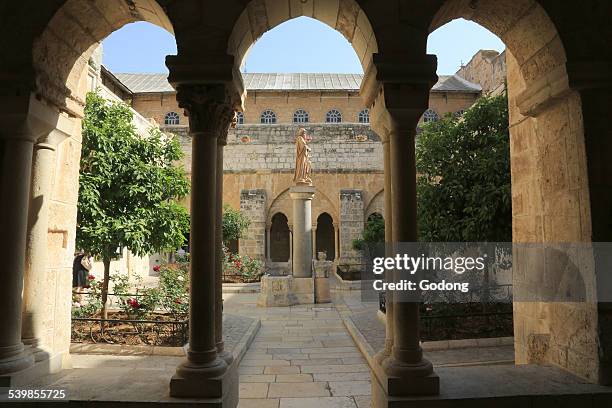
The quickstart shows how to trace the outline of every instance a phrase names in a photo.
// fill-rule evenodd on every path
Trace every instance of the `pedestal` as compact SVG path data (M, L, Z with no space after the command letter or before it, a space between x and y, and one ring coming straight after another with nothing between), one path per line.
M311 205L315 192L315 188L311 186L294 186L289 189L289 194L293 201L293 269L292 273L295 278L301 278L312 277L312 214Z
M305 278L296 278L292 276L276 276L264 275L261 280L261 287L257 305L261 307L293 306L299 304L315 304L315 285L313 277Z

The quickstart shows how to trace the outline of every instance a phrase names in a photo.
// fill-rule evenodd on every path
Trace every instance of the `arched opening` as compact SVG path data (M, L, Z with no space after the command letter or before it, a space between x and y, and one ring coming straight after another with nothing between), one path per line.
M545 243L590 241L591 237L591 219L584 133L580 97L577 91L570 89L566 66L566 50L557 29L542 6L535 1L495 1L469 2L453 0L444 3L434 18L430 28L430 32L457 18L465 18L481 25L497 35L508 48L505 52L509 112L510 154L512 181L512 242L517 243ZM598 352L595 346L598 337L596 325L581 326L580 322L597 320L597 307L592 305L544 302L540 304L523 302L514 304L514 340L516 363L523 364L536 361L535 355L592 380L597 377ZM526 263L523 259L515 259L513 266L514 299L522 297L516 288L538 286L562 271L549 269L547 273ZM566 337L567 326L576 328L577 335L595 341L573 342ZM543 357L538 355L536 348L543 346L530 340L541 335L550 351ZM573 364L571 356L590 356L584 364Z
M326 255L326 259L332 261L336 259L335 248L335 230L332 217L327 213L323 213L317 217L316 234L316 252L317 260L320 252L324 252Z
M288 262L290 258L290 232L287 217L282 213L276 213L272 218L270 230L270 260L273 262Z

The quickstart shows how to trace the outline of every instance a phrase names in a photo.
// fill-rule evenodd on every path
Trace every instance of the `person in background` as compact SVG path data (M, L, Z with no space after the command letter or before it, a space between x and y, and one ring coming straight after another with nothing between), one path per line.
M73 263L73 291L78 293L79 304L83 299L83 290L89 288L89 273L93 266L93 258L87 254L83 252L78 252L75 256Z

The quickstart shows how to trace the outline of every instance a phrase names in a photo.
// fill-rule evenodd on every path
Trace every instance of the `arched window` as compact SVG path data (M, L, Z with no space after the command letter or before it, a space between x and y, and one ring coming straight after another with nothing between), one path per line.
M237 112L236 113L236 123L239 124L244 124L244 113L239 111Z
M328 111L326 115L326 122L329 123L338 123L342 122L342 115L340 111L335 109L331 109L333 110Z
M462 117L465 112L465 110L461 109L457 111L453 114L457 117Z
M290 233L288 225L288 219L284 214L279 212L272 217L269 238L270 236L270 252L269 257L272 262L287 262L290 257Z
M295 112L293 116L293 122L296 123L308 123L309 121L309 113L302 109L300 109L296 111Z
M322 213L317 219L317 225L315 237L316 243L316 256L318 257L318 252L325 252L327 261L332 261L336 258L335 249L335 232L332 217L327 213Z
M365 108L358 114L358 122L366 124L370 122L369 113L369 109Z
M164 124L167 125L179 125L180 123L180 118L177 112L168 112L165 116L164 120Z
M262 124L272 124L276 123L277 120L276 115L273 111L268 109L268 110L263 111L261 115L260 120Z
M431 109L427 109L423 115L423 122L427 123L430 122L434 122L438 120L439 118L438 114L433 110Z

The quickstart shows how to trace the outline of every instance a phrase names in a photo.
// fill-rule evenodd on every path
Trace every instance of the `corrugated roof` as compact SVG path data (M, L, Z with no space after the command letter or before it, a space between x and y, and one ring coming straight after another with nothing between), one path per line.
M313 73L242 73L246 90L273 91L359 91L363 75L361 74ZM118 73L115 76L128 88L134 93L175 92L167 80L167 74L148 74ZM438 81L431 90L434 92L480 92L481 88L479 84L472 83L455 74L453 75L440 75Z

